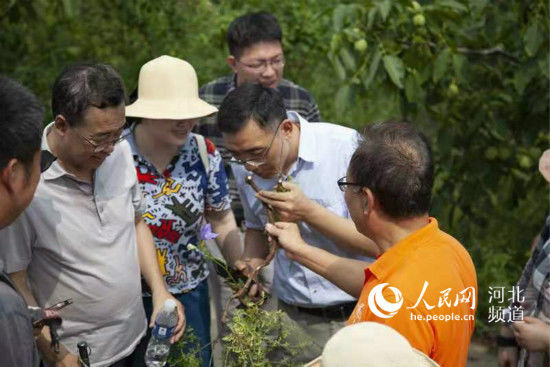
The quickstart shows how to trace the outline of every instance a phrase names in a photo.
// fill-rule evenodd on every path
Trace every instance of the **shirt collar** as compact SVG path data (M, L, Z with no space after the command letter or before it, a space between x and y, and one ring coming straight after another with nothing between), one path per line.
M130 147L130 150L133 157L136 161L141 163L145 165L150 169L156 171L156 168L145 159L140 152L136 142L135 139L135 134L134 136L136 124L135 123L130 126L130 128L122 134L124 134L129 133L126 139Z
M46 180L52 180L56 179L65 175L72 176L67 172L63 169L59 163L59 160L55 160L52 164L47 170L43 172L41 176ZM54 127L54 122L51 122L44 128L43 133L41 145L41 149L48 151L53 154L53 153L49 145L47 137L50 132Z
M300 126L300 134L299 145L298 158L308 162L313 162L317 161L319 157L317 153L316 142L315 137L312 133L310 123L296 112L288 110L287 115L288 119L299 124Z
M397 268L401 267L403 261L410 259L410 254L420 247L424 245L424 239L430 237L439 230L437 220L431 216L427 225L407 236L389 249L384 253L370 266L365 270L366 280L369 274L373 274L376 278L381 279L385 278L390 273L395 272Z
M140 162L148 166L152 169L156 170L153 165L149 163L145 157L140 153L139 149L135 140L135 122L129 129L124 131L123 134L128 134L126 139L129 145L132 156ZM182 153L186 151L191 151L192 147L192 143L190 142L194 137L194 133L190 132L186 141L180 148L179 152L172 159L169 165L169 167L173 166L179 159Z
M133 156L137 156L138 157L140 156L135 140L134 133L136 125L135 123L131 125L129 129L125 130L122 135L127 135L126 139L130 147L131 152Z
M229 85L229 90L228 88L227 94L236 89L237 83L237 75L238 74L234 73L231 78L231 81Z

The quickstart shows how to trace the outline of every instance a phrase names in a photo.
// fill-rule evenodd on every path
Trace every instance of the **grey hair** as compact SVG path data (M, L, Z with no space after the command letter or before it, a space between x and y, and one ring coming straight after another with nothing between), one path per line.
M63 115L71 126L75 126L83 123L83 118L87 109L91 106L101 108L116 107L125 103L125 89L124 84L120 76L110 65L104 64L80 64L65 68L55 81L52 90L52 110L54 117L58 115Z

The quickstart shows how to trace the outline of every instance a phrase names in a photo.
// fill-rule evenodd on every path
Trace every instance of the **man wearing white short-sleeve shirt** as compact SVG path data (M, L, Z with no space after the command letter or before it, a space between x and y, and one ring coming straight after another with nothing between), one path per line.
M145 333L146 321L142 302L140 272L153 291L154 316L166 299L173 299L166 288L158 266L152 234L141 217L142 199L129 146L121 137L125 121L125 91L121 78L111 66L100 64L67 67L54 83L52 94L52 109L55 120L45 128L41 147L58 157L57 161L42 174L35 196L30 205L14 224L0 231L0 258L6 265L6 270L28 304L46 307L70 297L74 303L60 311L63 321L60 331L60 351L56 354L50 344L49 334L46 327L37 339L38 349L46 365L78 367L77 342L86 341L91 349L90 361L94 367L112 366L121 367L131 366L134 350ZM179 320L173 341L182 336L184 319L181 306L178 302Z

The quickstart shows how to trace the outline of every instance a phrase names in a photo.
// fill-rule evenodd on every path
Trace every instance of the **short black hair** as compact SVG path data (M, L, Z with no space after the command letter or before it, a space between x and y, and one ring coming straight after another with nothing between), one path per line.
M81 64L66 67L55 81L52 90L52 110L54 118L58 115L63 115L71 126L75 126L81 124L87 109L91 106L101 108L116 107L125 103L125 89L124 84L120 76L110 65L104 64Z
M434 173L432 155L430 145L426 137L412 123L388 121L371 125L366 128L363 134L364 138L352 156L348 170L351 180L371 190L379 202L384 213L395 219L402 219L427 214L430 208Z
M3 169L11 159L16 159L20 161L28 167L32 164L34 156L40 150L43 129L44 107L33 93L17 82L5 76L0 75L0 169Z
M263 128L270 128L275 130L279 123L287 117L283 99L279 92L275 89L266 87L260 84L244 83L231 92L225 97L220 106L217 116L217 121L218 129L223 133L228 133L232 134L240 131L251 118L259 124Z
M236 58L240 58L244 50L249 47L260 42L278 42L282 43L282 30L275 16L267 12L256 12L254 13L248 13L233 20L229 26L227 32L227 41L230 54Z

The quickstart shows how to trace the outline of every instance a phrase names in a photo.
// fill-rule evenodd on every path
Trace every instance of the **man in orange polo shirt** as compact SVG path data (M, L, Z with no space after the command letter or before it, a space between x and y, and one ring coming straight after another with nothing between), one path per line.
M347 176L338 181L338 185L344 192L350 214L358 230L376 243L381 254L373 264L343 258L304 243L294 223L278 223L266 226L266 230L279 241L289 258L315 271L360 300L348 322L374 321L389 325L407 338L411 345L429 356L444 367L466 366L468 348L474 328L474 316L477 303L477 284L475 268L468 253L457 240L440 230L436 219L429 217L433 179L433 164L429 145L425 137L412 125L405 123L381 123L370 126L365 132L364 140L351 158Z

